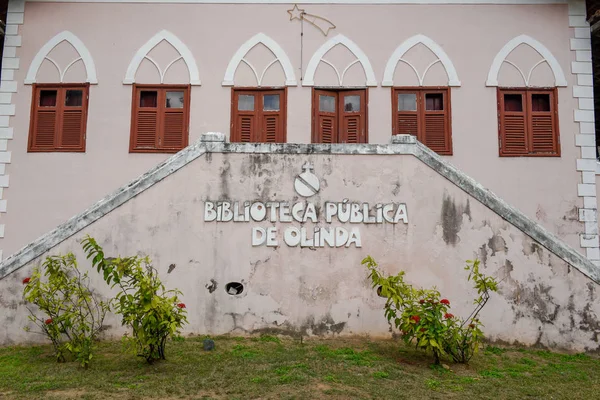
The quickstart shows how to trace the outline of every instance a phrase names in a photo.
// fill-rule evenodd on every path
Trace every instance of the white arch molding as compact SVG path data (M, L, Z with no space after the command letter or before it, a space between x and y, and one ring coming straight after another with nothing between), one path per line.
M366 86L377 86L377 83L373 69L369 60L365 53L352 41L340 33L337 36L333 37L323 44L312 56L308 64L302 84L304 86L314 86L314 76L321 61L331 66L337 74L340 86L343 86L343 78L348 69L358 61L362 66L366 77ZM327 61L322 59L326 53L338 44L340 44L344 46L355 55L357 59L350 64L340 73L332 64Z
M528 35L521 35L514 38L507 43L505 45L495 57L491 66L486 84L488 86L498 86L498 75L501 67L504 62L511 65L516 68L524 80L526 87L529 87L529 82L532 72L536 67L544 62L548 64L554 74L556 86L565 87L567 84L564 73L556 59L550 51L542 44ZM521 44L527 44L539 53L543 59L531 68L527 76L514 64L505 59L511 52Z
M383 78L382 86L386 87L394 86L393 77L398 63L403 62L411 67L417 76L420 86L423 86L424 78L431 67L437 63L441 63L445 69L448 77L448 86L453 87L462 86L458 77L457 72L452 62L444 50L435 41L424 35L418 34L404 41L391 55L386 65ZM402 58L409 50L418 44L422 44L435 54L438 59L429 64L421 76L416 68L406 60Z
M181 59L186 63L189 75L189 81L191 85L200 85L201 83L197 65L192 53L186 45L174 34L166 30L162 30L156 34L141 47L138 50L129 64L123 83L126 84L133 84L135 81L135 75L140 65L144 59L149 60L157 69L161 79L161 83L163 83L164 77L169 68L177 61ZM181 56L171 61L164 70L161 70L157 63L147 55L150 51L164 40L172 45Z
M58 34L48 41L37 53L31 63L24 82L26 84L31 84L36 83L37 74L44 60L50 61L58 70L60 78L60 83L62 83L65 75L69 68L78 61L82 61L85 67L87 77L86 82L93 84L98 84L95 65L88 49L80 39L70 31L63 31ZM70 43L78 53L80 57L73 61L62 71L55 61L48 57L48 54L63 41Z
M258 86L260 87L265 74L270 67L278 61L283 69L286 79L285 86L296 86L297 84L293 66L287 55L278 43L263 33L258 33L243 44L234 54L228 65L223 79L222 86L234 86L235 73L240 63L243 62L250 67L256 77ZM273 53L276 58L269 64L265 68L259 76L253 65L244 58L247 53L259 43L261 43L269 49Z

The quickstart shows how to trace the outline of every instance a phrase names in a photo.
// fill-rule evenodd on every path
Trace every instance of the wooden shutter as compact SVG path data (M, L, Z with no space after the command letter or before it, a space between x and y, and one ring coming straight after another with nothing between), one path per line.
M338 110L341 127L338 138L338 143L366 143L366 134L365 130L366 118L366 111L365 90L358 90L354 91L340 91L339 95L339 105ZM358 110L355 109L355 103L347 103L346 100L351 98L354 99L358 99ZM347 106L353 106L352 110Z
M259 93L260 103L258 112L262 121L261 126L261 130L258 141L270 143L283 143L286 141L285 134L285 123L286 95L285 90L274 90L260 91ZM265 96L279 96L279 106L277 111L272 107L267 107Z
M56 132L58 131L58 109L60 93L60 88L52 88L38 87L34 85L33 91L31 124L29 142L29 151L47 151L55 149ZM41 90L56 90L56 96L55 104L52 106L40 106Z
M256 141L258 134L258 126L257 110L259 106L259 97L254 93L246 91L237 91L233 90L232 113L231 142L237 142L248 143ZM250 96L246 99L253 98L253 110L244 109L240 110L240 96Z
M557 111L555 99L555 91L530 91L527 93L528 107L528 111L530 114L529 125L531 145L531 153L545 155L558 155L559 149L558 130L556 120ZM547 111L534 107L534 101L535 95L548 96Z
M282 131L281 126L281 119L279 114L264 114L263 117L263 125L262 129L263 137L263 141L269 143L282 143L283 141L281 135Z
M339 106L338 95L336 91L317 90L313 90L313 143L338 143L338 112ZM333 97L333 111L329 110L330 111L321 110L319 96Z
M433 91L427 90L421 91L420 102L420 108L422 115L422 127L419 140L429 148L439 154L444 155L451 155L452 151L450 131L449 113L449 99L447 90L437 90Z
M393 119L392 123L393 127L393 134L407 134L415 136L418 136L418 121L419 119L418 114L420 103L419 99L420 95L420 91L408 90L393 90L392 95ZM399 105L398 96L403 95L414 95L416 98L416 106L414 111L408 110L400 110Z
M62 120L60 125L59 146L64 149L70 148L79 149L84 146L86 119L87 100L88 96L87 92L87 88L71 88L67 87L62 89L60 98L62 110ZM82 93L81 106L68 106L66 103L66 98L68 90L81 90Z
M135 90L134 103L133 107L134 111L134 116L132 132L132 150L152 150L157 148L158 134L159 109L160 99L160 93L156 88L134 87ZM141 96L142 92L156 92L157 100L155 105L141 104Z
M528 151L527 136L527 118L526 114L527 106L527 93L523 91L506 90L498 89L498 100L500 155L505 156L525 155ZM505 95L520 96L521 100L521 111L507 102L511 97L505 99Z

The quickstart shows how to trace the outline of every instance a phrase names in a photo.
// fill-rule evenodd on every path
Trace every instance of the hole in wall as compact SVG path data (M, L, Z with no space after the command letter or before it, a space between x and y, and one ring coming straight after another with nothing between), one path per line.
M378 286L377 288L377 292L376 290L378 296L381 297L385 297L387 296L383 296L382 293L382 286Z
M225 285L225 289L228 294L231 295L237 295L241 294L244 290L244 286L242 283L236 282L230 282Z

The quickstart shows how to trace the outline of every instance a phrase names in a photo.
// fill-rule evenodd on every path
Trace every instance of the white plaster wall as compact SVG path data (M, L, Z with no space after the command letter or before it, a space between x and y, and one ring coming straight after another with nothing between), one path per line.
M502 280L499 293L494 295L481 317L489 339L578 350L597 350L600 305L595 300L598 286L412 156L358 155L297 155L207 154L197 159L51 250L50 255L72 251L82 258L78 239L89 233L104 246L107 256L149 254L168 288L181 288L191 322L184 332L202 334L249 334L271 329L284 333L389 335L389 328L383 314L383 299L377 297L360 262L365 255L372 255L387 273L395 274L401 269L407 271L407 280L416 285L428 287L435 285L451 302L453 314L466 317L473 306L474 291L467 282L463 266L466 259L481 258L484 272ZM408 224L363 225L334 222L331 226L359 227L362 238L362 248L332 248L251 247L252 226L276 226L280 231L295 223L204 222L204 201L216 199L295 202L299 200L293 188L294 179L306 161L312 162L322 190L309 200L320 206L326 201L395 202L407 203ZM26 323L26 311L21 299L21 281L42 257L0 281L1 300L4 311L0 320L0 343L15 343L37 339L21 329ZM232 281L243 282L246 290L239 296L229 296L224 289L225 284ZM110 336L122 332L115 316L107 321ZM94 285L104 294L109 294L97 273L91 272ZM213 278L217 283L218 289L211 293L204 287ZM170 264L176 264L171 273L166 272Z
M298 21L289 21L286 5L131 4L25 3L26 23L21 27L22 45L18 50L22 67L14 73L18 92L12 97L18 113L11 120L15 134L10 146L13 162L6 167L11 186L5 190L5 198L11 199L7 214L2 215L6 228L0 247L7 256L162 160L166 154L128 154L131 111L131 87L122 83L129 62L139 47L161 29L172 31L189 47L198 64L202 86L193 86L191 96L190 143L207 131L229 132L231 90L221 85L225 70L232 56L242 43L259 32L269 35L286 51L300 83L300 27ZM452 125L454 153L449 160L578 250L581 225L577 220L577 208L582 204L576 193L579 176L574 164L580 152L574 145L576 128L573 118L574 101L571 87L559 89L559 113L562 153L560 158L498 158L496 89L484 85L492 60L506 42L519 34L526 33L543 43L557 59L565 72L574 57L568 46L571 35L566 5L491 5L487 6L447 5L310 5L310 12L330 19L338 26L329 36L341 33L356 43L368 56L379 82L389 57L397 46L412 35L422 33L436 41L447 53L456 67L462 86L452 89ZM93 57L98 73L98 84L90 88L86 154L26 153L31 95L31 87L23 85L26 69L41 46L57 33L66 29L72 31L85 43ZM299 86L288 89L288 142L310 142L311 122L311 88ZM378 86L369 89L369 142L388 144L391 132L391 89ZM319 31L306 26L304 40L304 69L314 51L327 40ZM573 85L573 75L566 74L569 85ZM440 74L431 69L436 83ZM130 15L144 16L132 21ZM107 29L106 21L111 21L111 29ZM225 20L229 29L223 31ZM95 18L80 18L91 14Z

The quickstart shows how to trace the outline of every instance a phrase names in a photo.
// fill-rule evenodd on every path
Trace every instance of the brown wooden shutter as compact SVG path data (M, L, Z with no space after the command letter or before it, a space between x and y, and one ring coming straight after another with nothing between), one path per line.
M234 91L233 93L232 116L233 114L232 123L231 142L237 142L248 143L256 141L255 139L258 135L257 118L257 110L259 106L259 96L256 96L254 93L246 91ZM252 110L240 110L240 96L253 96L254 101Z
M559 149L558 136L558 131L556 121L556 116L555 93L547 91L531 91L527 93L528 106L528 110L531 114L529 127L531 134L531 152L537 154L557 154ZM540 95L548 99L547 109L544 110L534 107L533 102L536 95Z
M87 88L72 88L66 87L61 90L61 95L59 96L62 113L62 120L60 126L59 142L58 146L64 149L70 148L77 149L82 149L84 146L86 122L86 115L88 96ZM77 91L81 90L81 105L70 106L66 104L67 92L70 90Z
M83 118L83 110L64 110L62 124L60 143L60 147L73 147L78 148L82 146L83 136L82 132L84 123Z
M356 91L341 91L339 94L339 103L338 112L340 115L340 122L341 128L338 139L338 143L362 143L366 142L365 128L366 116L366 111L365 90L358 90ZM358 110L355 109L356 104L352 103L346 103L346 99L351 99L359 98Z
M183 112L165 112L163 120L163 133L162 148L169 148L180 149L184 147L185 124Z
M34 86L34 94L32 102L32 117L30 139L29 150L50 150L54 149L55 145L56 132L58 131L58 117L59 89L55 88L42 88ZM57 90L56 105L40 107L40 98L41 90Z
M421 96L422 124L421 136L419 140L429 148L439 154L444 155L451 155L452 153L450 134L448 91L432 91L426 90L421 92Z
M135 88L134 103L133 107L134 111L134 116L132 134L132 150L155 149L157 145L159 112L158 107L160 97L158 90L149 88ZM141 94L146 91L151 92L157 92L156 104L150 105L141 103Z
M263 116L263 126L262 131L264 135L263 141L269 143L281 143L284 141L282 137L282 129L280 128L281 124L281 119L279 114L267 114Z
M415 136L418 136L418 123L419 99L420 93L417 91L393 90L392 93L393 97L392 101L393 113L394 117L393 122L393 134L407 134ZM399 110L398 96L403 94L416 96L416 106L414 111L404 110Z
M522 91L504 90L498 88L499 122L500 146L500 155L524 155L528 153L527 136L527 122L526 111L527 107L526 92ZM520 97L520 109L518 105L519 101ZM509 97L504 96L509 95Z
M313 143L337 143L338 127L338 116L337 111L339 107L338 96L335 91L318 90L314 90L313 105ZM321 111L319 97L320 95L324 96L333 97L333 112Z
M321 143L337 143L337 117L323 113L319 113L318 118L317 124L318 124L317 138L316 142Z
M169 152L179 151L188 145L188 140L189 103L190 99L188 87L174 86L167 86L161 90L159 98L159 110L161 121L161 128L159 132L159 148ZM182 108L172 107L167 107L167 92L182 92L183 100Z
M260 91L260 95L256 98L260 98L259 115L262 120L259 141L269 143L285 143L285 123L286 97L285 90L271 90L269 91ZM265 101L265 96L274 96L272 95L279 96L279 109L267 108Z
M238 117L238 129L236 142L241 142L248 143L252 142L255 135L255 117L252 115L242 115Z

